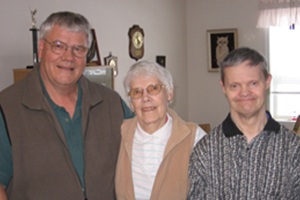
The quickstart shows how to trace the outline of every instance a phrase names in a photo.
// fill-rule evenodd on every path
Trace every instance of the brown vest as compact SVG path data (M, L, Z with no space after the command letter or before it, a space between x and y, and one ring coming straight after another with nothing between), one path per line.
M156 176L150 200L182 200L187 198L188 188L188 170L189 160L193 147L197 125L192 123L185 122L176 115L170 108L168 112L173 119L172 129L172 133L165 149L164 156ZM124 121L121 131L122 138L116 174L116 192L118 200L134 200L134 192L131 168L132 147L135 129L137 122L137 118Z
M83 200L84 195L81 189L80 182L70 157L63 131L50 105L44 96L40 85L37 70L33 70L27 78L0 93L0 101L12 147L13 169L13 177L9 185L7 192L10 200ZM82 123L84 143L84 158L86 193L88 200L110 200L115 199L114 186L115 169L118 155L120 140L120 127L123 119L123 115L120 98L116 93L104 87L90 82L83 77L80 80L83 92L82 103Z

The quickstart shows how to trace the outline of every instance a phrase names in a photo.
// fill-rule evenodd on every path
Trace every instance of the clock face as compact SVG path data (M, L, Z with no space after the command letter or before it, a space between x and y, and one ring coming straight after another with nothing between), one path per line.
M133 44L136 49L140 49L142 47L143 43L144 42L142 33L138 31L136 31L132 36L132 40Z

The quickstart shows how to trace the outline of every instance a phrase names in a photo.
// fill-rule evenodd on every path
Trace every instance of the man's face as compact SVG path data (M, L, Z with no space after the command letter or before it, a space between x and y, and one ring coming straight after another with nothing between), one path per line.
M45 40L41 39L39 42L39 51L40 65L41 75L43 80L46 87L50 85L53 87L67 87L75 85L82 74L86 64L86 56L80 57L80 58L75 56L72 47L73 46L87 47L87 39L85 34L81 32L72 32L65 28L61 27L57 25L54 25L51 31L45 36ZM67 50L60 54L56 53L52 51L50 44L58 41L65 44L69 46Z
M227 98L230 106L230 110L232 114L237 115L248 118L255 116L262 112L265 112L265 103L266 93L270 85L270 82L272 78L270 74L266 80L263 73L259 66L249 66L249 62L246 61L236 66L229 67L224 70L225 77L224 78L224 83L220 82L222 87L223 91Z

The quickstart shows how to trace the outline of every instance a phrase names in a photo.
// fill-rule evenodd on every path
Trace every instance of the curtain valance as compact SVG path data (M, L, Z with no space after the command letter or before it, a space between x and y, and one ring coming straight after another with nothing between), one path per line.
M284 27L289 27L295 25L300 25L300 0L259 0L259 15L257 25L257 27L262 28L267 28L271 26Z

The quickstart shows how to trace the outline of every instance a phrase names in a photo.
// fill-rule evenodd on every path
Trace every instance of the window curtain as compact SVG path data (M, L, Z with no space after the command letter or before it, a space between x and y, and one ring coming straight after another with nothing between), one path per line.
M300 0L259 0L259 15L257 25L258 28L267 28L271 26L276 27L288 27L292 28L295 26L300 26Z

